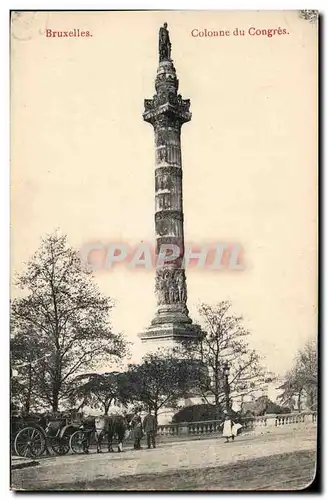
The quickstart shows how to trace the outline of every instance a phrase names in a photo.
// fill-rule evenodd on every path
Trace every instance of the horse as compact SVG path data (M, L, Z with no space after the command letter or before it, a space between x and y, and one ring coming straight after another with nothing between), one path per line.
M95 436L97 447L97 453L101 453L101 443L104 436L106 435L108 440L108 452L113 452L113 439L116 435L118 439L118 452L123 452L123 442L126 432L129 428L129 423L131 419L131 415L125 415L113 414L111 415L106 415L95 417Z

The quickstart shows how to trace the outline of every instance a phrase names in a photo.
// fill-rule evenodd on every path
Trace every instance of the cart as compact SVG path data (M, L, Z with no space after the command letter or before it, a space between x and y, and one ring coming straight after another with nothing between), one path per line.
M12 426L13 449L16 454L23 457L40 457L45 454L51 455L51 451L57 455L66 455L70 449L69 442L71 434L75 432L79 426L78 424L70 423L66 417L56 416L51 416L38 418L28 417L22 418L14 422Z

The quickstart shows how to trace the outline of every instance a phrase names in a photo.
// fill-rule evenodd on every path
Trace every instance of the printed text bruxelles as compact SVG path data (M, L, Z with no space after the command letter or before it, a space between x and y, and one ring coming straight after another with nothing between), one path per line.
M75 29L68 31L57 31L50 29L46 29L45 32L46 37L56 38L75 37L84 37L89 38L87 37L92 37L92 34L88 31L80 30L79 28L75 28Z

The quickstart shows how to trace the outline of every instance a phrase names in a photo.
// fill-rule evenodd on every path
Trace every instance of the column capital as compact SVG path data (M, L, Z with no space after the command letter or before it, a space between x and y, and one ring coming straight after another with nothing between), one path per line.
M152 99L145 99L144 104L145 109L143 116L144 121L153 124L151 125L174 126L181 125L191 120L190 103L190 99L182 99L181 95L168 94L159 97L156 93Z
M172 60L164 60L159 63L155 84L156 93L152 99L145 99L144 104L145 109L143 115L144 120L154 125L158 122L165 120L166 119L161 117L169 117L171 120L166 120L168 127L174 121L181 125L191 120L190 105L190 99L183 99L179 93L178 95L179 82L174 65Z

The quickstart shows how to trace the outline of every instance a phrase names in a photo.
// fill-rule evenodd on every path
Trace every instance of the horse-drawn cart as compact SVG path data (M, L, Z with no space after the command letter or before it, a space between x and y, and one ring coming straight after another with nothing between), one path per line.
M69 446L72 453L78 454L89 453L90 446L96 445L97 453L101 453L101 443L106 444L109 452L114 450L113 446L117 447L117 451L121 452L123 448L123 442L129 433L130 421L133 415L126 415L126 416L115 414L86 418L77 430L71 434L69 441Z
M21 416L12 417L11 424L11 437L13 452L17 455L24 457L40 457L45 453L50 454L52 450L54 454L59 455L67 454L70 449L69 443L70 437L78 428L79 424L70 422L67 417L51 415L45 416L30 415L25 417Z
M44 453L46 445L44 430L42 426L42 419L35 416L20 416L16 415L11 417L11 438L12 452L17 455L24 457L39 457Z

